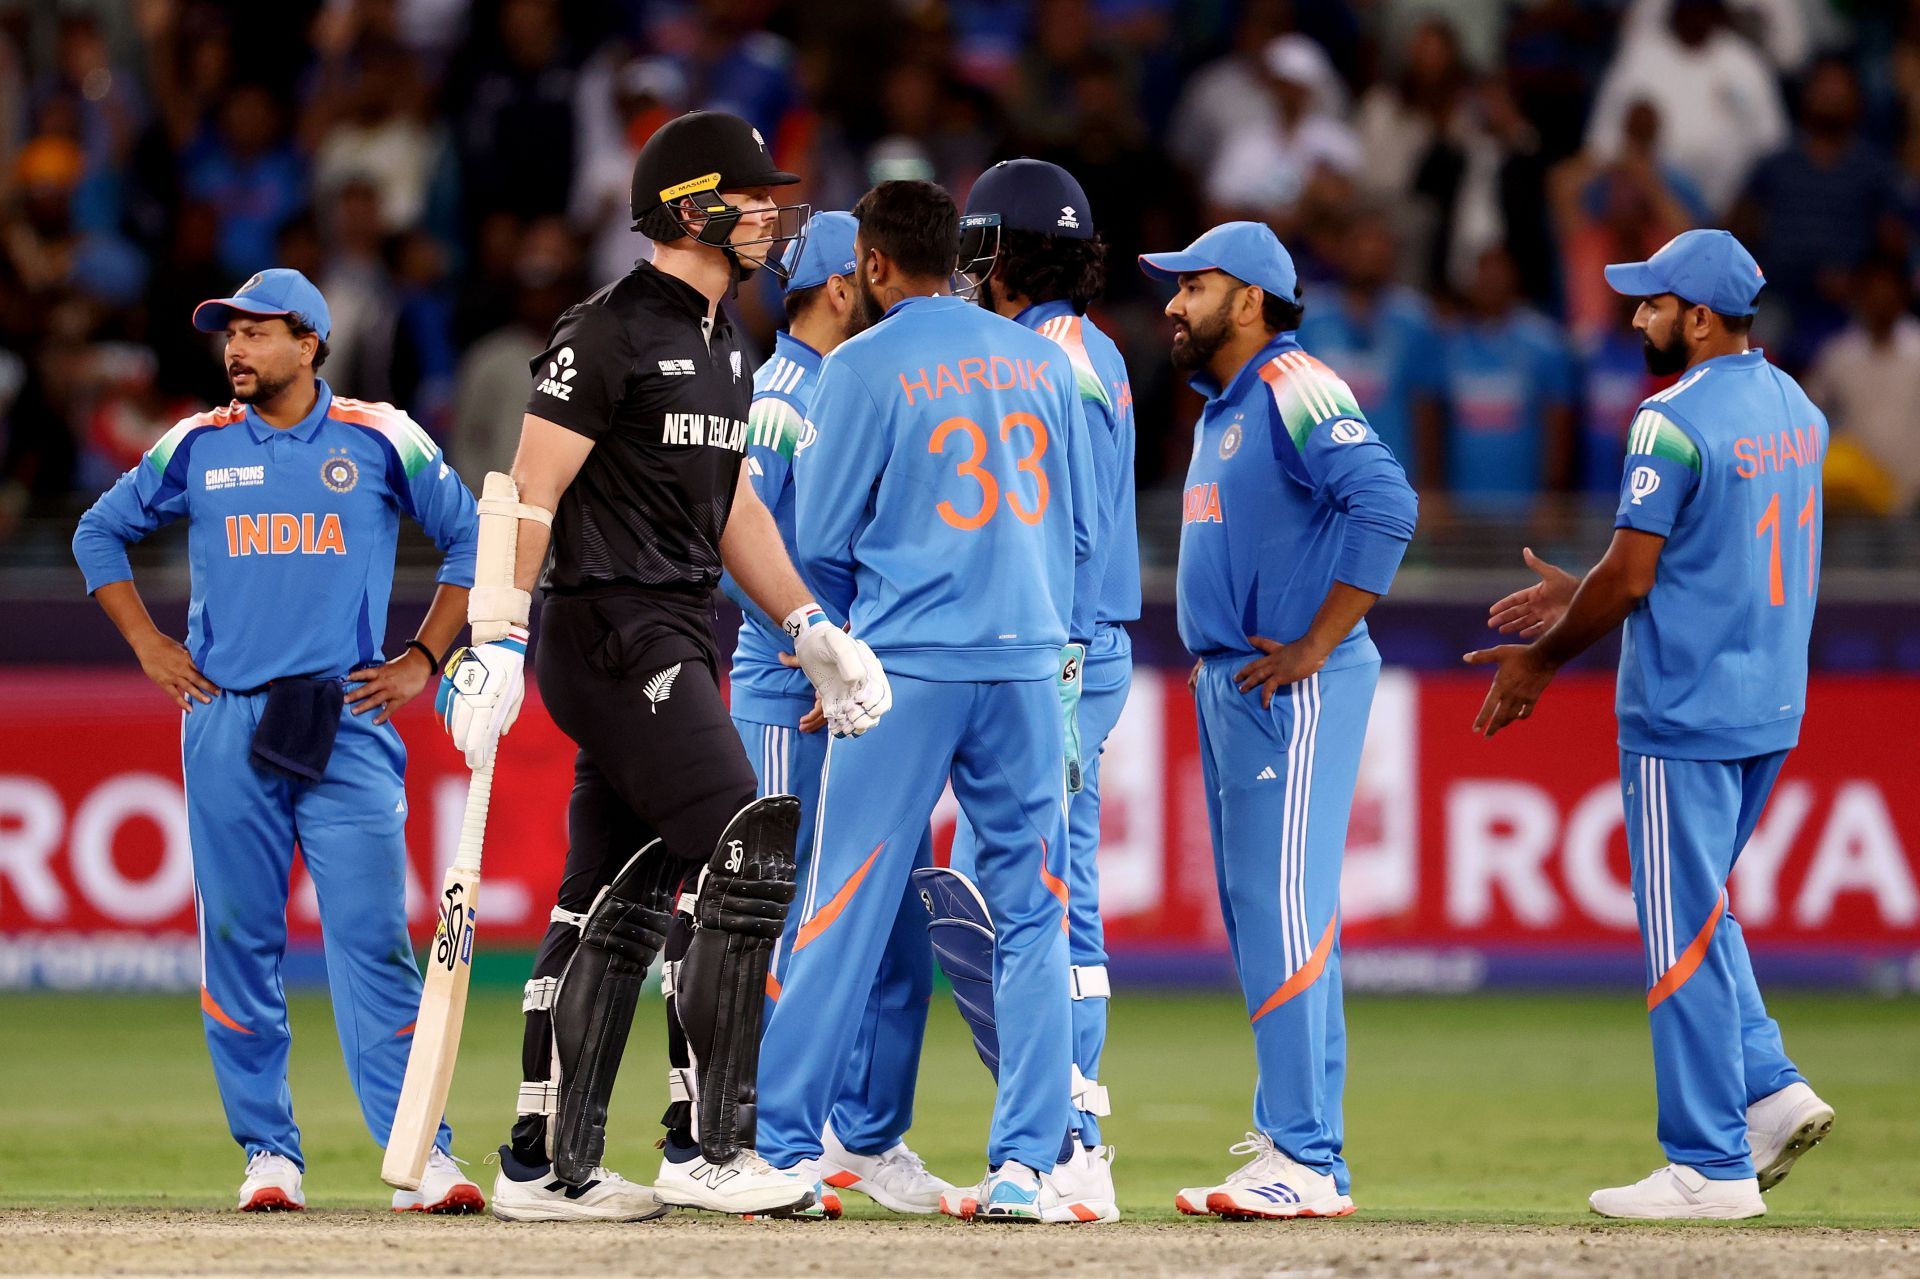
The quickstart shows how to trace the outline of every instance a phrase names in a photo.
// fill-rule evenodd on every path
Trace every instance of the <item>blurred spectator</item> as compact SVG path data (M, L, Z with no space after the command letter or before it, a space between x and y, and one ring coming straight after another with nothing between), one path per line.
M502 0L496 27L457 80L450 96L460 124L461 198L470 224L499 209L531 217L565 212L569 196L574 163L573 68L560 24L557 0Z
M537 223L528 230L517 254L517 283L512 320L475 342L458 367L453 427L445 442L449 460L470 486L479 486L487 471L508 468L517 446L527 393L530 363L547 347L549 335L560 314L577 299L580 286L572 243L559 223Z
M411 229L421 221L444 135L428 118L430 86L421 80L408 58L397 51L385 51L366 60L343 96L341 116L326 126L320 135L313 162L313 195L324 205L350 179L369 182L378 193L382 228L391 233Z
M1580 392L1579 432L1574 462L1576 489L1606 503L1617 498L1624 466L1626 434L1641 401L1658 389L1661 381L1647 372L1642 338L1630 327L1640 300L1609 293L1610 311L1604 321L1576 337Z
M453 296L448 284L444 249L427 234L417 231L390 238L385 253L394 285L392 333L387 342L388 365L385 400L406 406L411 416L437 438L444 438L451 426L458 353L452 337Z
M1803 0L1727 0L1728 24L1766 54L1777 70L1789 74L1801 71L1812 54L1812 39L1808 19L1809 5ZM1629 38L1642 31L1656 30L1669 21L1675 0L1632 0L1623 24L1623 36Z
M645 32L654 48L679 63L692 89L692 104L709 109L727 111L747 119L768 138L775 137L794 98L794 56L790 42L766 26L778 7L776 0L707 0L687 7L657 6Z
M269 264L275 236L280 226L304 204L305 166L283 138L281 103L262 85L244 84L231 88L220 108L218 131L194 144L183 159L185 195L213 206L218 219L218 248L221 264L239 280Z
M1094 38L1098 21L1091 0L1037 0L1032 7L1029 37L1008 96L1008 116L1026 150L1039 150L1070 143L1073 137L1079 68L1094 58L1102 59L1117 73L1123 65L1114 50Z
M1853 324L1821 347L1807 381L1807 391L1829 416L1835 452L1844 444L1861 451L1885 475L1889 488L1886 506L1899 513L1912 513L1920 496L1920 373L1920 321L1912 313L1913 298L1906 274L1900 262L1874 257L1852 272L1851 293L1855 303Z
M1444 459L1445 488L1461 507L1492 513L1528 510L1542 492L1565 488L1573 436L1575 390L1572 363L1555 326L1544 316L1522 307L1514 263L1504 249L1495 246L1481 253L1475 280L1465 296L1466 312L1446 327L1442 341L1448 399L1448 428Z
M1644 260L1679 232L1707 223L1709 215L1697 188L1685 174L1659 158L1660 114L1651 102L1641 98L1627 108L1620 152L1609 162L1586 150L1555 167L1549 183L1554 224L1558 239L1567 318L1576 340L1585 341L1617 328L1618 297L1605 283L1601 269L1610 263Z
M166 393L181 395L205 405L223 404L231 400L231 388L217 354L217 340L192 328L191 313L200 301L230 295L245 277L231 274L218 261L218 217L209 204L193 202L183 205L165 253L157 261L145 302L144 331L146 342L156 354L158 383ZM280 265L297 265L282 253L275 253Z
M1236 129L1257 122L1256 116L1273 111L1266 89L1266 53L1273 40L1291 28L1291 5L1285 0L1247 0L1235 25L1231 49L1226 55L1200 68L1187 80L1169 125L1165 143L1174 160L1195 177L1209 173L1222 142Z
M101 490L111 486L121 473L138 463L142 456L176 423L204 407L196 398L167 391L160 380L157 360L150 348L130 343L101 343L91 348L93 379L96 387L84 429L83 450L76 482L86 490Z
M1849 273L1876 251L1899 257L1906 251L1907 236L1901 213L1896 171L1889 157L1859 136L1860 88L1851 67L1837 58L1818 62L1800 90L1799 132L1788 147L1767 157L1755 169L1732 225L1767 272L1766 301L1774 315L1784 305L1791 325L1787 341L1774 354L1795 367L1804 364L1819 343L1846 323Z
M83 11L64 12L59 21L53 66L38 78L31 98L41 131L65 134L79 144L85 156L84 177L75 192L74 222L82 231L116 231L119 219L121 174L141 126L146 106L135 76L113 62L96 16ZM71 116L71 124L55 128L52 116Z
M1351 224L1345 239L1337 287L1309 292L1299 339L1305 349L1331 366L1348 384L1371 425L1395 453L1418 487L1431 489L1439 483L1437 451L1442 435L1442 398L1446 390L1439 337L1426 302L1418 294L1392 282L1397 250L1390 221L1383 215L1368 212Z
M683 72L668 58L632 58L598 81L609 102L583 105L578 114L582 146L569 207L569 218L591 240L590 276L596 287L624 275L637 260L648 255L650 241L632 227L631 196L633 167L641 146L661 124L684 110L688 91ZM583 98L588 81L582 77Z
M1588 148L1602 162L1612 161L1621 151L1627 112L1633 103L1644 98L1656 106L1662 125L1659 135L1661 157L1690 175L1715 213L1728 210L1755 162L1787 140L1786 114L1772 70L1752 43L1730 29L1722 0L1672 0L1668 21L1629 34L1601 84L1587 133Z
M85 155L76 143L65 137L43 137L30 141L18 154L16 179L17 205L0 225L0 245L8 257L13 287L20 291L22 301L33 307L47 307L71 290L105 305L128 305L137 299L145 283L146 263L132 247L113 234L102 230L85 231L76 225L74 210L85 167Z
M1274 38L1263 55L1264 76L1259 86L1261 98L1271 102L1271 110L1249 110L1246 120L1228 135L1207 172L1205 187L1212 222L1247 216L1272 222L1286 235L1290 216L1317 172L1324 169L1349 177L1361 169L1362 157L1357 138L1338 113L1345 94L1322 48L1305 36L1290 34Z
M329 251L322 274L316 281L327 300L333 321L326 380L341 394L366 400L394 402L391 374L391 346L397 305L387 263L377 189L357 178L343 185L324 224Z

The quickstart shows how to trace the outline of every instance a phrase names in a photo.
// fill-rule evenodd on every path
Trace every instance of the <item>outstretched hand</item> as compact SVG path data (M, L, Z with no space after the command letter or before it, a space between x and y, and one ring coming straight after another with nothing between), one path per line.
M1556 673L1558 668L1542 659L1536 646L1509 644L1467 653L1462 660L1469 665L1493 665L1497 667L1492 685L1474 722L1473 731L1489 738L1512 722L1529 718L1535 705Z
M1537 583L1507 595L1489 608L1489 627L1503 634L1519 634L1521 638L1530 640L1544 633L1565 613L1579 585L1577 577L1535 556L1530 548L1523 548L1523 559L1540 579Z

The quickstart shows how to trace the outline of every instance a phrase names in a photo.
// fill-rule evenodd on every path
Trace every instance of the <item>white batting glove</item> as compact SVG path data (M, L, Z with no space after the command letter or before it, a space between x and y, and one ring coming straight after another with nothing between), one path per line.
M870 648L831 624L817 604L811 602L796 609L785 619L784 627L794 644L796 659L818 693L823 711L835 736L856 736L873 727L891 704L891 693L884 674Z
M449 655L435 704L455 745L464 752L470 769L479 769L492 758L499 738L505 736L516 720L524 698L524 667L528 631L522 626L512 626L503 639L457 650Z

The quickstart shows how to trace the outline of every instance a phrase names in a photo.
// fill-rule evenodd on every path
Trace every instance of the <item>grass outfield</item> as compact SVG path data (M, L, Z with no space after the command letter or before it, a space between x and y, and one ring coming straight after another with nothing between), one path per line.
M1662 1161L1653 1137L1651 1065L1644 1015L1626 995L1351 1000L1347 1154L1355 1170L1356 1226L1368 1220L1544 1224L1589 1222L1584 1196L1595 1187L1636 1179ZM0 1207L229 1207L243 1161L227 1137L192 998L0 994L7 1049L7 1122L0 1126ZM1764 1226L1910 1226L1920 1217L1912 1152L1920 1146L1920 1002L1796 995L1774 1001L1791 1052L1839 1115L1835 1133L1769 1200ZM1235 1001L1217 995L1125 997L1116 1000L1104 1078L1116 1102L1107 1135L1120 1151L1115 1170L1124 1212L1134 1221L1177 1220L1170 1201L1180 1185L1214 1180L1239 1162L1224 1149L1244 1131L1252 1070L1246 1019ZM384 1206L375 1150L347 1086L324 997L296 998L293 1092L306 1143L308 1203L317 1209ZM991 1091L950 1003L940 995L932 1015L912 1142L935 1170L959 1182L979 1175ZM476 990L451 1105L461 1152L484 1189L491 1172L478 1163L504 1132L519 1071L519 995ZM644 1003L610 1126L608 1164L641 1180L654 1169L656 1120L665 1100L660 1009ZM867 1215L864 1199L849 1194L850 1215Z

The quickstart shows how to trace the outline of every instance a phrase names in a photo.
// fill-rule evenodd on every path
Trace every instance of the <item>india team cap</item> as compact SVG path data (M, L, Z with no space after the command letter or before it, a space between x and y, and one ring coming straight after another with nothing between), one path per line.
M1204 233L1183 251L1139 255L1142 271L1157 279L1172 280L1185 273L1218 270L1289 301L1297 295L1298 279L1292 258L1271 229L1264 222L1236 221L1222 224Z
M1693 305L1705 305L1718 314L1743 317L1757 312L1757 299L1766 282L1762 270L1747 249L1728 230L1696 228L1676 236L1646 261L1605 266L1604 279L1615 292L1632 297L1651 297L1671 293Z
M1029 232L1079 240L1090 239L1096 233L1086 193L1077 180L1061 166L1035 159L1023 158L999 162L978 177L971 189L964 212L998 214L1003 230Z
M193 314L193 326L198 330L214 333L224 332L235 313L264 317L301 316L323 342L330 338L330 311L322 294L300 271L286 268L274 268L254 274L230 297L207 300L197 306Z
M784 285L785 294L822 285L833 275L852 275L856 269L855 241L859 224L850 212L824 211L813 214L808 220L802 236L791 244L788 253L792 260L792 269Z

